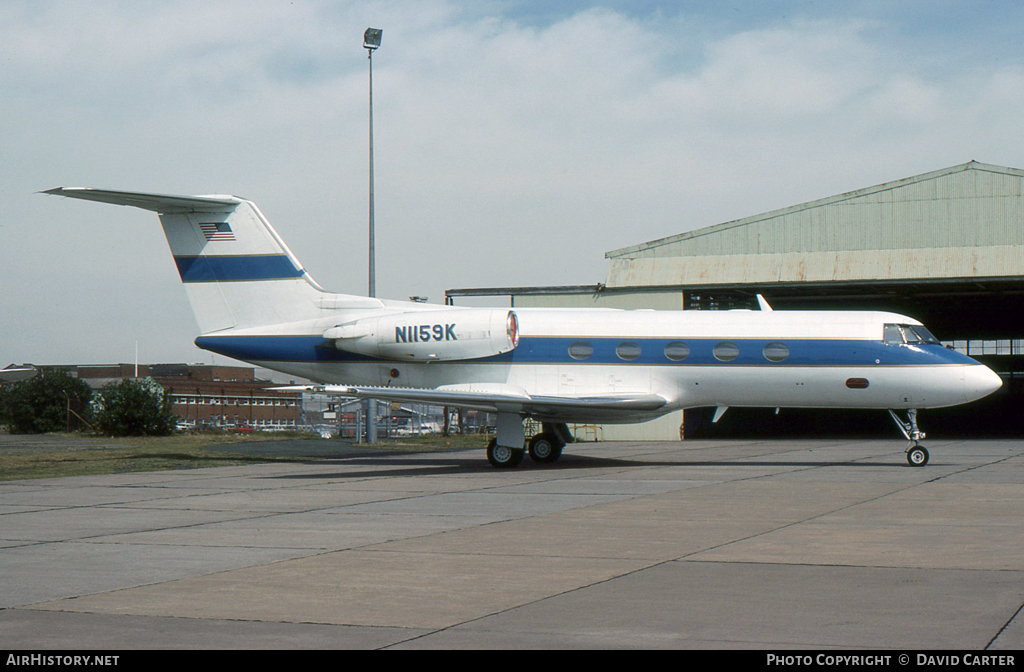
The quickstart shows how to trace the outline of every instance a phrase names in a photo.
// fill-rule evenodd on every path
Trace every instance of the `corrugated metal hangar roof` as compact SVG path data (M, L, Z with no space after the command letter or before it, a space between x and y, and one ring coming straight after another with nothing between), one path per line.
M607 288L682 287L807 283L849 283L887 281L942 281L952 279L1024 279L1024 170L971 162L657 240L606 253L611 262Z

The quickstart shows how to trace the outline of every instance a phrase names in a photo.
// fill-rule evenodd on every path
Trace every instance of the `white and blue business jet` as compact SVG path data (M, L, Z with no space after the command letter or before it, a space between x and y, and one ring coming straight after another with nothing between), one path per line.
M716 420L730 407L887 409L906 437L908 463L920 467L930 459L916 421L917 409L958 405L984 397L1000 387L1000 377L981 363L942 346L917 320L887 312L774 311L759 297L761 311L636 311L605 309L503 309L443 306L329 293L313 280L253 202L231 196L179 196L58 187L44 193L146 209L157 212L199 326L198 347L239 360L317 381L325 392L347 397L424 403L482 410L497 414L497 433L486 452L494 467L515 467L527 451L537 462L555 462L570 439L567 423L635 423L691 407L717 407ZM543 431L525 445L524 418L542 422Z

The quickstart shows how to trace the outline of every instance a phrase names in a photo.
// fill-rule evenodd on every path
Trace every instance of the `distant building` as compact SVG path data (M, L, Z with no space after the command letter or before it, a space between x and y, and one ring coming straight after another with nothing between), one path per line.
M757 294L763 295L775 310L884 310L919 318L943 343L988 365L1002 376L1005 385L990 397L962 408L928 410L928 426L937 434L965 428L972 436L982 430L1024 436L1024 329L1020 320L1024 303L1024 170L971 162L706 227L681 219L684 233L606 252L610 267L605 283L558 287L455 288L446 292L446 304L463 297L506 296L511 307L596 307L630 309L683 310L758 309ZM806 434L816 424L822 434L832 431L841 415L858 428L864 416L856 412L784 410L780 419L773 409L727 413L720 423L710 423L714 409L693 409L686 412L686 435L723 435L731 432L765 432L773 426L797 427ZM681 414L672 413L646 424L604 426L604 439L679 439ZM885 412L876 414L880 429L892 429Z
M278 384L271 381L256 378L254 367L212 366L189 364L167 364L139 365L129 364L83 365L62 367L97 389L126 378L151 378L172 396L173 411L179 418L178 429L213 427L225 429L266 430L294 429L303 424L302 392L271 390Z

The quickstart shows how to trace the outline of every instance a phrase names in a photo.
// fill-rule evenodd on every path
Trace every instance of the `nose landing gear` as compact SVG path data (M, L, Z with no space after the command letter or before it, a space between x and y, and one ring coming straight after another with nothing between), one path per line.
M917 409L907 409L907 421L902 420L892 409L888 412L909 442L906 452L908 463L912 466L919 467L927 464L930 456L928 450L919 444L920 440L925 438L925 433L920 431L917 424Z
M913 446L908 450L907 455L908 463L912 466L923 466L927 464L929 460L929 454L927 449L922 446Z

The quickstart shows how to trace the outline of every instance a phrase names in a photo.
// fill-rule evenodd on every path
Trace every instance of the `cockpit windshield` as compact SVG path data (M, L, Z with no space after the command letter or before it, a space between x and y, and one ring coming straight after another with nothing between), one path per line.
M884 324L883 341L887 344L935 345L941 343L924 327L919 325L897 324Z

